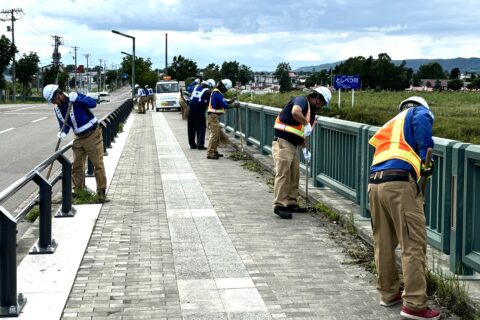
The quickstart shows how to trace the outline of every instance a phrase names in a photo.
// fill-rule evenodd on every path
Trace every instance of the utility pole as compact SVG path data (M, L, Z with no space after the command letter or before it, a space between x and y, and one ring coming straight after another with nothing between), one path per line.
M74 53L75 69L75 88L77 92L77 50L80 48L76 46L71 47L74 49Z
M89 62L89 57L92 55L88 53L86 54L84 54L85 59L86 57L87 62L86 66L87 74L87 89L89 93L91 91L90 82L90 77L89 64L88 60Z
M19 19L15 18L15 14L19 14L22 15L24 10L16 8L18 9L16 9L2 10L0 13L4 14L6 17L9 15L11 16L8 18L0 18L1 21L11 21L11 28L7 26L7 31L11 31L12 33L12 44L15 50L13 53L12 68L13 93L13 103L16 103L16 80L15 65L16 65L15 61L16 47L15 49L14 27L14 22Z
M103 59L99 59L99 82L97 92L103 91L101 89L101 85L102 81L101 83L102 73L102 65Z
M54 40L54 51L52 55L52 62L56 75L55 84L58 84L58 72L61 55L58 50L58 47L63 44L62 39L60 36L54 35L55 36L51 36Z
M167 75L168 73L167 65L168 57L167 58L168 50L168 33L165 33L165 66L164 75Z

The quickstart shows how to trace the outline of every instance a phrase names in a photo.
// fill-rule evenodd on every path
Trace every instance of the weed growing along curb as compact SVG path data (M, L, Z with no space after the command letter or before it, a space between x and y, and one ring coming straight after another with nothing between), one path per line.
M87 188L82 188L84 189L76 189L74 198L73 199L73 205L92 204L96 204L101 203L100 199L95 192L92 191Z
M39 216L40 212L39 207L40 206L36 205L29 211L25 217L26 220L30 222L34 222Z

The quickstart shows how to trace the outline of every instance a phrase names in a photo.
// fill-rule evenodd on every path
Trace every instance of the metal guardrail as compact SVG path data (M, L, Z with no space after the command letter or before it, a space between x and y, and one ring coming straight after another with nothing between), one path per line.
M62 179L62 205L54 217L73 217L76 211L72 204L72 164L65 154L74 145L72 141L43 161L24 176L5 189L0 194L0 317L17 317L27 300L21 293L17 294L16 238L17 230L17 225L38 202L39 208L39 240L29 254L53 254L58 244L52 237L52 188L58 181ZM112 148L111 144L119 131L120 124L124 122L133 108L133 101L129 99L109 114L98 121L103 129L103 141L106 155L106 148ZM39 194L35 199L27 204L14 216L1 205L32 181L39 186ZM56 161L60 162L62 166L61 172L53 177L50 181L40 173Z
M463 275L471 275L480 270L480 146L434 137L435 147L433 151L435 166L434 174L427 184L425 213L426 217L428 244L450 256L450 271ZM360 206L359 215L363 218L370 218L368 199L368 184L369 170L373 157L374 150L367 142L379 128L359 123L324 117L317 117L315 129L309 142L309 149L313 155L309 170L315 186L327 186ZM281 109L242 102L237 110L229 109L223 118L223 123L227 132L233 132L235 137L243 136L248 145L255 146L264 154L272 154L271 145L274 133L273 124ZM306 169L302 154L300 151L301 169ZM237 112L240 113L242 128L237 123Z

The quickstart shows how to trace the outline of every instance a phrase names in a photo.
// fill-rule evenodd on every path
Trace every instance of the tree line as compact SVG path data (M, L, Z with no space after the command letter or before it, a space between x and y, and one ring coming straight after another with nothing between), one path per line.
M421 79L432 79L431 88L441 90L440 79L448 79L448 88L452 90L461 90L465 84L460 78L460 69L454 68L450 72L443 70L440 64L435 62L422 65L415 73L411 68L407 68L405 60L399 65L394 64L388 54L382 53L376 58L359 56L350 58L342 62L331 69L300 73L305 79L305 86L310 87L316 85L332 85L333 75L343 75L352 74L360 76L362 90L389 90L396 91L403 90L411 85L419 87ZM228 77L235 84L245 85L253 81L254 73L251 68L236 61L225 61L220 65L213 63L208 64L205 68L199 68L196 62L181 55L173 57L172 64L165 69L153 69L150 58L135 57L135 81L142 86L149 85L154 87L160 76L167 75L179 81L189 82L198 77L205 79L213 79L217 81ZM62 69L55 65L39 68L39 57L34 51L24 55L16 62L16 78L21 85L23 95L30 93L30 85L35 75L40 72L44 83L58 83L61 88L66 90L67 86L75 87L77 80L69 82L69 73L74 71L75 65L68 65ZM0 89L6 89L6 83L3 73L11 63L14 55L18 53L17 49L8 38L3 35L0 38ZM294 84L290 75L292 71L288 62L280 62L273 75L277 78L281 92L290 91ZM110 85L126 73L131 80L132 55L123 58L119 69L106 72L104 81ZM472 74L467 89L480 89L480 77ZM95 66L86 71L96 70L99 75L102 70L102 66Z

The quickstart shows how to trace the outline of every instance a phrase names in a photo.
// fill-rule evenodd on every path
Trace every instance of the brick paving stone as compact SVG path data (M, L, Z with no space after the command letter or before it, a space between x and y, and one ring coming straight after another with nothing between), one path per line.
M370 274L358 266L344 263L348 258L329 235L329 231L318 218L307 214L298 214L291 220L280 220L272 211L272 192L260 174L243 169L241 161L228 160L228 154L234 151L231 147L220 148L226 156L216 161L206 159L206 151L192 150L188 147L186 124L176 112L148 113L134 116L134 121L108 193L111 202L105 204L101 211L61 319L208 319L249 320L260 319L399 319L399 307L382 308Z

